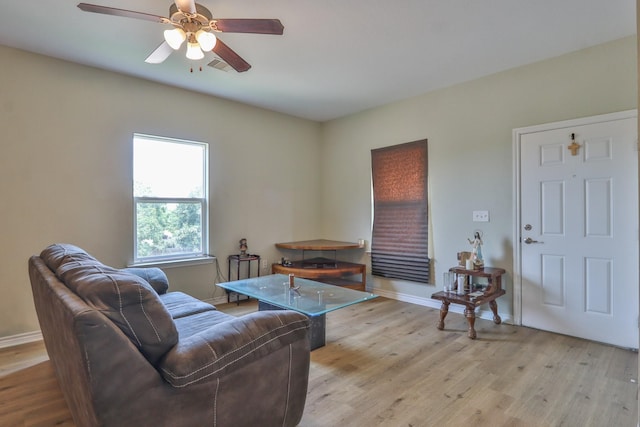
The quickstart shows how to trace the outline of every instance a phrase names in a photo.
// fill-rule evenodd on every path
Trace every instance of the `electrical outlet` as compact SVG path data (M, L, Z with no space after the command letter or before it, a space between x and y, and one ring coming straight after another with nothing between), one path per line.
M480 210L476 211L473 211L473 222L489 222L489 211L485 210Z
M262 258L261 261L261 267L262 269L266 269L268 266L268 260L264 258Z

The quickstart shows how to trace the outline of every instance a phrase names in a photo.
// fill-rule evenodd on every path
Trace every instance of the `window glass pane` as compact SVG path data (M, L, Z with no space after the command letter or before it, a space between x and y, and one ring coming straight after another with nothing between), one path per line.
M188 198L203 198L204 168L204 158L205 148L203 144L171 141L165 141L158 139L146 138L137 134L134 138L134 196L139 197Z
M135 226L134 243L134 262L170 261L201 257L208 252L208 235L207 144L139 134L134 134L133 143L133 186Z
M203 252L202 239L202 205L198 202L183 202L177 203L155 202L137 202L136 207L137 237L137 250L138 258L177 256Z

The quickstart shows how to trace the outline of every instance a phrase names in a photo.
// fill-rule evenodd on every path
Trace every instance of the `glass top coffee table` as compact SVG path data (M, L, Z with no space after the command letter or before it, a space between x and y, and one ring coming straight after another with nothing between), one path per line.
M310 341L312 350L325 345L325 337L326 313L358 303L376 298L377 295L296 277L294 281L295 288L291 289L289 285L289 277L281 274L270 275L217 284L222 288L257 299L259 303L259 310L278 310L287 309L296 311L308 316L311 321L311 328Z

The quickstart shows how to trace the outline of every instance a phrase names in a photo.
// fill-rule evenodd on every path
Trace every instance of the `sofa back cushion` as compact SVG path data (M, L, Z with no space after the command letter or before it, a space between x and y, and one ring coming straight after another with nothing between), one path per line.
M160 268L154 267L147 267L143 268L135 267L131 267L119 270L121 271L133 274L138 276L142 278L160 295L165 294L168 290L169 286L168 279L166 275Z
M149 361L153 364L178 342L178 333L171 316L153 288L142 277L104 265L80 249L72 245L56 244L45 249L41 255L46 264L67 287L78 295L91 307L103 313L136 345Z
M76 246L69 244L53 244L46 248L41 252L40 256L48 267L55 273L58 268L63 264L70 261L89 261L98 262L97 260L82 249Z

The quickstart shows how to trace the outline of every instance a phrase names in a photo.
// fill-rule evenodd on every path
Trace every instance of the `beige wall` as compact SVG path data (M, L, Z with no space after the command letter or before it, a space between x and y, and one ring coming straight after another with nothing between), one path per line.
M640 67L640 32L636 31L636 42L637 43L636 50L636 63L637 67ZM640 0L636 0L636 30L640 27ZM638 87L639 92L636 92L636 97L640 103L640 88ZM638 74L635 76L640 87L640 85L640 74ZM638 426L640 426L640 411L639 409L638 416ZM640 116L638 116L638 127L640 130ZM638 360L638 371L640 371L640 357ZM640 394L638 397L638 404L640 408ZM640 149L638 155L638 160L640 163ZM640 174L639 176L639 189L640 187ZM638 303L640 304L640 300Z
M483 78L333 121L320 124L227 101L0 46L0 198L0 271L0 337L38 330L27 274L27 258L53 242L71 242L84 248L104 262L117 267L126 265L132 258L131 135L137 132L209 142L211 157L211 252L220 257L221 271L226 274L226 255L236 252L239 238L248 237L250 250L272 261L281 255L273 246L274 242L322 237L343 240L370 239L370 149L428 137L435 277L439 286L441 273L455 262L455 252L469 248L466 241L476 227L484 230L486 263L508 269L507 286L511 292L513 263L512 128L637 108L636 37L629 38ZM167 269L172 287L204 299L222 295L212 290L216 267L208 265ZM383 294L423 303L437 287L368 277L369 284ZM472 223L471 210L490 210L491 223ZM508 317L511 311L510 293L499 303L500 311ZM356 251L348 255L353 260L369 261Z
M211 184L211 252L220 257L220 266L226 276L226 256L238 251L238 239L248 238L250 252L260 253L271 261L278 256L273 242L315 237L318 224L320 176L318 160L320 137L319 124L256 108L113 73L69 63L0 46L0 221L0 293L0 337L38 330L27 273L27 258L54 242L69 242L83 247L103 262L120 268L132 260L132 134L136 132L208 142L210 146ZM166 269L172 286L202 299L219 296L221 291L214 295L215 265Z
M512 129L532 125L631 109L637 107L636 36L613 42L458 85L326 123L323 127L322 161L323 179L322 215L324 235L329 238L370 239L371 215L370 182L370 149L427 138L429 142L429 166L433 247L436 287L370 277L369 284L381 294L421 303L442 285L441 274L456 263L456 252L470 248L466 240L476 228L484 232L483 251L487 265L505 268L508 272L506 280L509 293L499 301L499 310L507 316L512 316L513 226L513 168ZM471 221L472 210L490 210L490 223L475 223Z

